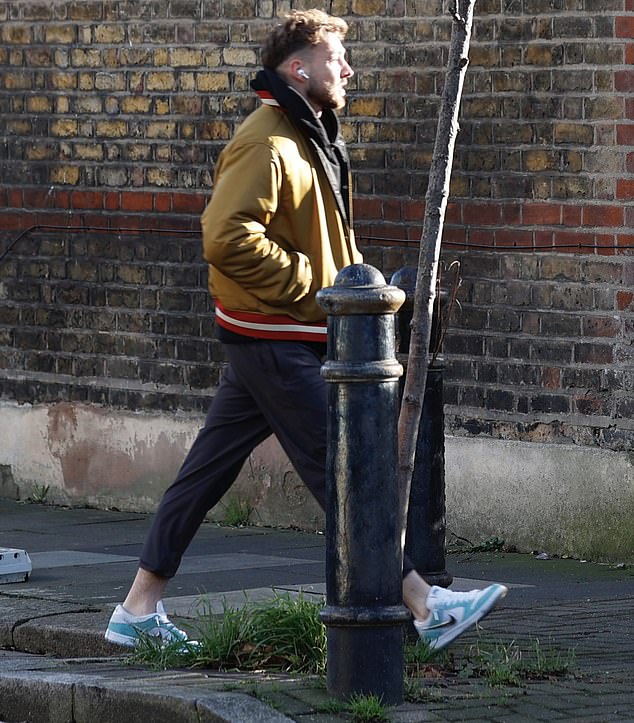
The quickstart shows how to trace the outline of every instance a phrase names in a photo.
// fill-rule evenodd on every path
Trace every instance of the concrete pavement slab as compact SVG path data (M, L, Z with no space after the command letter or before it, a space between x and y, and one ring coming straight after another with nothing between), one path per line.
M0 652L0 721L62 721L71 700L73 713L93 722L143 720L258 721L257 715L278 716L298 723L344 721L344 715L327 711L329 699L323 687L288 676L219 674L213 671L174 671L162 674L121 663L121 649L104 643L103 631L113 606L126 595L151 516L108 511L59 509L0 500L0 545L24 548L38 560L29 582L0 585L0 645L35 650L47 655L27 656L20 652ZM484 553L461 552L447 556L447 567L454 576L454 590L481 586L493 580L508 584L511 592L496 611L483 622L480 633L470 630L451 649L458 656L481 640L530 645L536 640L561 652L575 650L576 674L563 679L530 682L519 689L493 689L477 679L427 681L424 698L389 711L393 723L459 720L516 723L523 720L633 720L634 703L634 569L629 565L613 566L492 551ZM201 527L166 595L167 611L191 623L202 594L207 594L212 611L221 612L223 599L234 605L245 599L260 600L279 592L304 590L319 597L325 590L324 537L299 531L256 528L226 528L207 523ZM279 714L265 700L280 706ZM261 701L244 692L258 693Z

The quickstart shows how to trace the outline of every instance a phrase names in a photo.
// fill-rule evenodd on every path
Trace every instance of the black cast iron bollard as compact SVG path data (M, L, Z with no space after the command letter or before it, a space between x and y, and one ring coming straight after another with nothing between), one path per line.
M444 455L444 411L443 388L444 366L438 359L429 365L416 448L415 464L412 477L408 509L405 551L413 562L417 571L429 584L448 587L454 578L446 571L446 537ZM398 314L399 342L398 346L400 362L406 367L410 338L410 325L412 319L417 270L413 267L404 267L392 275L391 283L406 292L406 300ZM441 331L437 318L438 314L434 313L430 346L432 350L437 348ZM439 300L442 308L445 294L436 295L435 311L437 313Z
M386 704L400 704L403 699L404 624L411 617L402 603L402 538L405 520L399 510L397 428L399 401L398 381L403 369L395 357L394 315L406 296L401 290L387 285L381 273L371 266L360 264L346 267L337 275L334 286L319 291L316 299L328 315L328 359L322 368L322 375L328 383L328 438L326 524L326 564L327 604L320 616L327 627L327 688L332 695L344 699L356 694L376 694Z

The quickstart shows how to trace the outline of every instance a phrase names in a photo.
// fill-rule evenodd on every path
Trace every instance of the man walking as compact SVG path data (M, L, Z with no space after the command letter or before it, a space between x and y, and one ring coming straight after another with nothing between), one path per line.
M251 84L262 104L245 120L218 159L212 199L202 215L203 253L209 265L209 290L214 299L217 335L224 345L230 362L208 411L207 417L173 484L165 492L142 552L138 572L123 604L116 607L105 634L108 640L133 647L143 633L189 644L186 635L167 619L161 599L169 579L176 574L181 558L206 515L230 487L252 449L271 434L275 434L301 478L323 508L325 504L326 425L326 386L319 372L326 349L326 321L314 297L319 289L332 285L340 268L363 261L354 241L348 157L335 112L345 104L347 82L353 75L343 43L348 28L346 22L318 10L294 11L270 35L262 50L262 69ZM427 585L406 558L403 571L403 600L413 614L417 632L438 650L488 613L508 591L500 584L462 594Z

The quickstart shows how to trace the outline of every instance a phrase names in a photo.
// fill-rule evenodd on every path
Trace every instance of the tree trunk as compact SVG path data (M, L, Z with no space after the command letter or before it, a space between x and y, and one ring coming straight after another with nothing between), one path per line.
M458 117L463 84L468 64L468 55L475 0L456 0L448 63L428 184L417 274L408 361L398 427L399 445L399 481L405 521L415 457L415 453L429 361L429 349L444 217L448 198L455 142L459 128Z

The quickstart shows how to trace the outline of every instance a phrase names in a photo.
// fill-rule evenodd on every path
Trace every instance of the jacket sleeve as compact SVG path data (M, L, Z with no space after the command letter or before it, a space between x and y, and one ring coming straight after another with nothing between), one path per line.
M308 257L280 240L276 242L267 235L269 225L280 204L283 182L281 161L276 151L265 143L253 143L246 145L228 147L220 159L215 179L213 195L202 216L203 254L207 262L255 296L270 305L285 305L302 299L310 290L313 275Z

